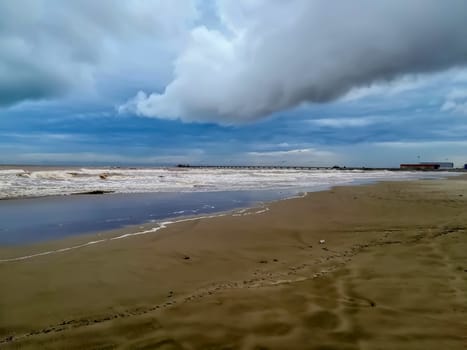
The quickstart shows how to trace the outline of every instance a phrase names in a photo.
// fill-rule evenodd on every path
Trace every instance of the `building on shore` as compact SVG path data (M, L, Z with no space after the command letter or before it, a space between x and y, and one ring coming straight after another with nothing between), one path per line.
M400 164L400 169L415 170L442 170L453 169L454 167L454 163L452 162L419 162L421 163L405 164Z
M454 163L452 162L422 162L419 164L437 164L439 165L439 169L453 169L454 167Z
M419 163L417 164L400 164L400 169L409 170L438 170L440 167L438 163L431 163L425 164Z

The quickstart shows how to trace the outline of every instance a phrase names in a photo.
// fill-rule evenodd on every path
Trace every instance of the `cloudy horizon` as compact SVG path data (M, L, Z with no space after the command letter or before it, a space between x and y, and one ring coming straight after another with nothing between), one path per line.
M460 167L467 161L467 3L462 0L412 0L332 2L321 0L266 1L200 0L110 1L4 0L0 5L0 164L150 165L197 164L275 164L279 165L397 167L401 163L424 161L451 161Z

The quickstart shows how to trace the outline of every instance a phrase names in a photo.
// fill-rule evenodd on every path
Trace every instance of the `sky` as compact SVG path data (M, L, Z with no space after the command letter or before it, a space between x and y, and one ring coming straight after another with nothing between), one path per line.
M153 166L184 163L240 165L247 164L279 165L396 167L401 163L424 161L451 161L460 166L467 162L467 3L463 0L335 0L121 0L2 0L0 4L0 164L117 165Z

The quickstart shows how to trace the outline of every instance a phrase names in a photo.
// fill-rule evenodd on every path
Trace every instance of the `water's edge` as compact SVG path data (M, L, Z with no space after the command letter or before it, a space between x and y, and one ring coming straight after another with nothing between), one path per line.
M90 240L83 243L52 250L38 252L29 255L15 256L0 256L0 263L19 261L47 255L64 252L110 241L132 237L147 234L154 233L176 223L227 216L258 215L268 211L271 203L280 201L289 200L305 196L309 193L315 192L328 191L335 187L346 186L354 186L365 185L384 182L408 181L404 179L402 180L385 180L381 181L373 180L356 181L350 184L341 184L334 186L324 186L305 191L297 191L293 194L265 201L257 201L247 206L232 208L226 210L194 215L165 217L156 221L147 221L143 223L128 225L104 231L90 232L62 237L66 240L83 236L90 237ZM435 179L444 179L448 177L441 176ZM422 178L416 180L424 180ZM48 242L40 242L41 244Z

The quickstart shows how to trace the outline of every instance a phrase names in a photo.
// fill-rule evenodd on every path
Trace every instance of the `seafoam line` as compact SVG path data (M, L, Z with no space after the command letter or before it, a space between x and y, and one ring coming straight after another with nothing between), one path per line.
M5 263L10 262L21 261L48 255L60 253L82 248L93 245L115 240L128 238L134 236L143 235L156 232L163 229L167 228L169 225L184 222L192 221L202 219L209 219L229 215L226 213L221 213L219 214L213 215L188 218L172 221L167 221L159 223L158 226L152 228L147 230L124 234L119 236L87 242L83 244L62 248L55 250L46 251L34 254L23 256L11 258L4 259L0 259L0 263Z
M233 214L232 215L232 216L237 217L242 216L255 215L264 213L270 210L268 207L265 207L265 208L255 211L253 211L245 209L239 211Z
M30 255L22 256L13 258L3 259L0 260L0 263L18 261L25 260L37 257L44 256L52 254L64 252L84 247L100 243L101 243L108 240L106 239L101 239L103 240L92 241L84 243L84 244L67 247L55 250L47 251L34 254Z

